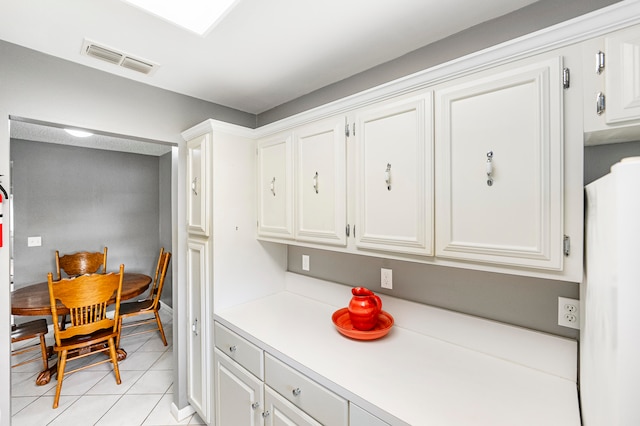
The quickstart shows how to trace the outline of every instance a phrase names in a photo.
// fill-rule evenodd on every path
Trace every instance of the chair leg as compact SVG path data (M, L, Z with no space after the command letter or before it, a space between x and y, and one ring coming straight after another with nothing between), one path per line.
M109 348L110 357L114 368L114 371L116 379L116 382L119 386L121 383L121 379L120 374L116 349L116 346L113 338L110 338L108 342Z
M57 378L57 383L53 406L54 409L58 407L61 390L64 377L64 373L66 365L67 357L67 351L65 350L60 353L58 357Z
M122 328L122 323L123 319L121 315L118 319L118 333L116 339L116 344L115 342L116 348L120 348L120 343Z
M44 335L40 335L40 341L41 351L43 362L43 367L44 367L43 371L48 370L48 352Z
M158 329L160 333L161 338L163 342L164 346L167 346L167 342L162 324L158 311L154 311L155 316L158 327Z

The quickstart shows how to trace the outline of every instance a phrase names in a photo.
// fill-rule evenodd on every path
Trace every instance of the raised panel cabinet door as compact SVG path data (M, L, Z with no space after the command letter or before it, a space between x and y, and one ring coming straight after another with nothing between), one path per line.
M388 251L429 256L433 256L433 129L432 92L409 98L388 102L357 113L355 130L356 150L356 220L354 232L357 248Z
M291 133L285 133L258 142L258 236L286 239L293 239L293 142Z
M436 256L555 270L561 270L563 265L563 162L562 57L556 57L520 67L511 66L503 71L468 80L436 91L436 120L440 125L436 134Z
M389 426L389 424L376 417L370 413L356 405L350 402L349 415L349 426Z
M317 421L284 398L265 384L265 404L266 408L265 417L265 426L323 426Z
M263 424L264 400L263 382L232 360L216 348L214 352L214 387L215 409L215 425L220 426L234 426L238 425L259 426Z
M207 304L210 272L208 266L209 241L194 238L187 241L187 312L189 328L186 348L187 358L187 396L190 403L204 420L208 422L209 414L209 374L207 329L208 308Z
M607 123L613 123L640 118L640 27L636 27L618 32L611 36L605 38L606 65L604 69L606 90L606 105L605 114Z
M188 185L187 192L187 218L188 232L195 235L209 236L210 229L210 213L211 209L210 202L209 187L211 180L211 134L205 134L187 142L187 181Z
M297 170L296 187L296 203L297 207L296 224L296 240L346 246L346 138L344 128L345 122L343 118L325 120L305 126L295 131L295 150Z

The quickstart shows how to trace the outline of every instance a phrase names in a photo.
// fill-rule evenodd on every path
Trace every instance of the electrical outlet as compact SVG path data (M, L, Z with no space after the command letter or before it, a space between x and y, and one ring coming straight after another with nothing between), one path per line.
M579 300L561 297L558 297L558 325L562 326L576 329L580 329L580 307Z
M391 289L393 288L392 281L392 270L390 269L381 268L381 286L382 288Z
M302 267L303 271L308 271L310 270L310 266L309 264L310 260L309 255L302 255Z

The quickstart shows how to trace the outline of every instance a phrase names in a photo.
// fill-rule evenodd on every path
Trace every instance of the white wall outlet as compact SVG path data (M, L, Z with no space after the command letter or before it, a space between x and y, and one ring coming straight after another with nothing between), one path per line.
M28 242L27 240L28 246L29 247L38 247L42 245L42 240L41 236L37 236L33 237L28 237Z
M579 300L561 297L558 297L558 325L562 326L576 329L580 329L580 307Z
M309 266L310 259L309 255L302 255L302 270L305 271L309 271L310 269L310 264Z
M390 269L381 268L381 286L382 288L391 289L393 288L392 281L392 270Z

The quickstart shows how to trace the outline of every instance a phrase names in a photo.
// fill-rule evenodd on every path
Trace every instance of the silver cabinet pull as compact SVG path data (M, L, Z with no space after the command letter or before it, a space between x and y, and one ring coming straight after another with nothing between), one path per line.
M260 407L260 403L258 402L253 402L255 403L251 404L251 408L254 410L258 409Z
M194 195L197 196L198 194L198 178L196 175L193 180L191 184L191 188Z
M276 195L275 190L275 178L274 176L270 184L270 189L274 197Z
M487 181L487 185L492 187L493 183L493 175L492 177L493 169L492 159L493 157L493 151L489 151L486 155L487 155L486 167Z
M316 171L314 176L313 179L313 187L315 191L316 194L318 194L318 172Z
M263 418L267 418L270 414L270 412L268 410L264 412L263 411L262 416Z
M229 351L232 353L236 351L237 349L236 345L231 346L229 347Z
M292 392L293 396L297 397L298 396L301 394L301 389L299 388L294 388Z
M596 74L601 74L603 71L605 67L605 55L602 51L598 51L596 55Z
M605 96L602 92L598 92L596 96L596 111L597 115L601 115L604 113L606 105L605 102Z
M198 322L198 320L199 319L195 318L194 323L192 325L192 331L195 336L198 336L197 326Z
M385 182L387 186L388 191L392 190L391 189L391 165L392 164L388 163L385 172Z

